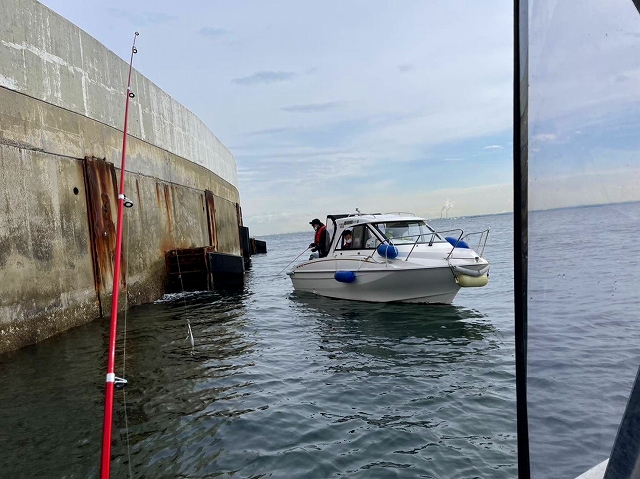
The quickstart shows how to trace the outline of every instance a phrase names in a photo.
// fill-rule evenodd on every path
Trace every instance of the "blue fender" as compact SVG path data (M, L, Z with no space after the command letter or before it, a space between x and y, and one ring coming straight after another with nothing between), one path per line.
M346 283L350 283L354 282L356 278L356 274L354 272L350 271L342 270L338 270L334 275L334 279L340 282Z
M467 243L463 241L456 238L450 237L445 237L446 240L453 246L459 248L464 248L469 249L469 247Z
M388 259L395 259L398 255L398 249L394 245L390 245L385 243L381 243L377 248L377 252L379 255Z

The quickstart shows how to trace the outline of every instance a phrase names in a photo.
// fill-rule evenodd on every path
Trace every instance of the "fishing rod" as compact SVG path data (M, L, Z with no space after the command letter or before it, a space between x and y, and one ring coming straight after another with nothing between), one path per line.
M281 274L284 271L294 262L307 251L310 247L309 245L303 252L302 252L284 268L279 272L275 275L277 276Z
M116 383L119 389L125 387L127 380L115 377L115 353L120 275L122 244L123 208L133 206L132 202L125 197L124 190L125 167L128 130L128 115L130 99L136 96L131 90L131 82L133 58L136 51L135 42L139 33L135 31L131 52L126 97L122 149L120 187L118 198L116 243L115 254L112 296L109 347L106 381L101 464L101 479L108 479L110 475L111 440L113 416L113 397Z

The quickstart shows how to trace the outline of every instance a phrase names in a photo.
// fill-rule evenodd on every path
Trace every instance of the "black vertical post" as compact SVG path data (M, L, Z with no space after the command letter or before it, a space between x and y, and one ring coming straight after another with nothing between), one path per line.
M513 156L514 226L514 287L515 333L516 398L517 420L518 470L518 479L530 479L530 473L528 419L526 390L527 384L527 296L528 254L528 0L514 0L514 62L513 105Z

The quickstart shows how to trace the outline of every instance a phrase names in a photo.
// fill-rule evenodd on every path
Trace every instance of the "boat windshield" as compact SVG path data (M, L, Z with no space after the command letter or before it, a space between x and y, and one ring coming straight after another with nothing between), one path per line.
M423 221L395 221L391 222L378 223L374 224L377 230L381 233L395 245L409 244L413 244L417 241L419 243L424 243L445 241L439 234Z

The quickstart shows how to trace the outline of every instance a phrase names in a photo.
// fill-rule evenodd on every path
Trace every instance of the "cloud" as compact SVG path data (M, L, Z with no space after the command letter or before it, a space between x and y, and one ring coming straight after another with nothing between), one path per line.
M640 200L640 168L621 168L609 170L598 170L583 172L575 172L562 176L537 179L529 186L529 205L531 210L540 210L556 208L596 204L617 203Z
M139 26L150 25L154 25L171 22L172 21L177 20L177 16L167 14L160 12L154 12L150 11L137 13L133 13L126 10L112 8L108 8L108 13L118 18L126 19Z
M237 84L243 85L266 84L291 80L296 75L294 72L282 71L260 71L250 75L250 76L232 79L231 81Z
M456 214L473 215L486 214L487 210L493 212L506 212L512 210L512 187L510 183L498 183L466 188L447 188L416 192L396 192L393 188L393 181L382 180L367 186L356 198L352 195L341 195L336 198L323 198L313 202L305 202L306 206L296 210L287 207L293 195L279 195L278 208L252 213L245 216L245 224L250 225L251 233L257 236L265 235L273 232L274 224L278 224L282 232L290 232L307 231L309 218L317 216L323 218L324 214L339 212L355 212L356 207L369 211L411 211L422 217L429 218L440 218L441 206L447 199L452 199L455 203ZM477 198L485 198L486 202L481 204ZM425 207L416 205L434 205Z
M636 55L639 35L636 10L631 2L617 2L614 8L594 0L586 0L579 5L568 2L534 2L529 17L529 95L529 122L564 119L571 117L577 121L593 120L627 108L629 104L638 103L640 96L636 86L640 77L640 61ZM567 19L571 19L572 29L566 29Z
M456 202L455 215L506 210L510 203L513 51L512 10L509 1L483 2L464 0L464 9L456 2L402 2L402 7L369 9L364 16L359 2L343 2L340 15L320 1L311 14L305 2L291 2L274 17L271 2L252 2L250 17L243 2L201 2L198 9L167 10L163 3L129 5L123 0L110 0L103 8L110 21L97 23L92 1L46 0L47 4L116 50L134 24L168 21L141 34L148 47L139 60L149 78L199 116L236 157L243 210L248 218L284 212L301 217L297 227L308 227L308 219L329 211L415 208L419 197L440 216L440 206L448 198ZM538 180L585 169L585 161L591 161L598 172L611 164L640 166L640 119L640 55L640 26L633 2L557 2L530 2L530 140L537 134L556 134L557 140L531 142L530 178ZM469 194L466 210L463 189L495 183L505 184L501 204L493 204L494 194ZM545 194L558 188L556 183L543 192L544 208L565 200ZM342 100L343 106L314 113L323 102ZM382 192L371 190L370 185L397 179ZM269 221L263 229L272 233L285 228ZM228 47L218 49L212 62L210 49L215 42ZM185 49L181 32L196 38ZM179 16L144 13L150 9ZM483 168L462 169L462 162ZM403 25L401 34L389 26ZM420 197L424 191L438 195Z
M287 107L280 108L281 110L289 112L295 112L306 113L319 112L328 110L333 109L344 104L343 102L333 101L328 102L294 105Z
M199 30L200 34L207 37L214 39L229 33L229 31L225 29L221 28L204 27Z
M294 131L295 129L291 127L273 127L275 128L270 128L252 131L245 133L245 136L249 136L249 137L253 136L272 135L287 133ZM235 148L238 149L240 148Z
M554 134L546 133L548 134L538 134L532 137L533 140L542 141L551 141L556 140L557 136Z

